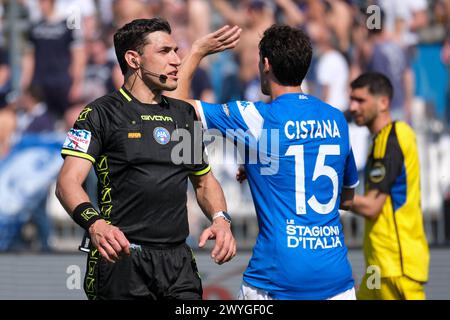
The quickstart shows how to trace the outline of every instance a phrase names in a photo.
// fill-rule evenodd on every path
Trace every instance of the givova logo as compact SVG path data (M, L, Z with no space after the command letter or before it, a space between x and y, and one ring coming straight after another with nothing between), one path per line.
M145 121L160 121L169 122L173 122L173 121L172 117L168 116L160 115L141 115L141 119Z

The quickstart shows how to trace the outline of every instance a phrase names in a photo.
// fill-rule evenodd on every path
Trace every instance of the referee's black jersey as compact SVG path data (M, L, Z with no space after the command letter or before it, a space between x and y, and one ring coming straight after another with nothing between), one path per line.
M202 143L202 136L194 109L190 104L180 100L164 97L160 104L144 104L135 99L124 87L119 90L104 96L87 105L80 114L73 127L68 133L61 152L63 156L74 156L90 160L94 165L98 181L98 204L103 218L122 230L130 242L150 245L179 243L185 241L189 231L186 206L187 198L187 178L190 174L197 175L207 174L210 168L203 156L204 147Z

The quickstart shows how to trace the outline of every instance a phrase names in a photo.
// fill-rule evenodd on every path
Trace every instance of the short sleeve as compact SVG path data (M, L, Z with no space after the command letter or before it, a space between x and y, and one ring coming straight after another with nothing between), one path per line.
M344 173L344 179L343 184L344 188L347 188L352 189L357 187L359 183L358 174L358 173L352 149L350 149L350 151L346 159Z
M67 134L62 149L61 153L63 157L68 156L73 156L86 159L94 163L96 158L101 154L103 141L102 140L103 135L101 127L100 115L97 109L88 105L83 109L72 127Z
M260 104L246 101L235 101L223 104L212 104L197 100L196 103L203 125L205 129L218 129L222 135L228 135L230 131L235 131L240 129L249 133L254 138L258 140L261 135L264 122L264 119L260 111Z
M203 131L201 131L201 134L193 134L194 138L193 140L194 146L190 150L200 150L202 151L201 155L198 155L197 159L194 158L192 162L193 164L191 171L191 175L196 176L200 176L208 173L211 169L211 168L208 162L207 154L205 146L203 142ZM199 121L199 120L194 112L193 114L195 123Z

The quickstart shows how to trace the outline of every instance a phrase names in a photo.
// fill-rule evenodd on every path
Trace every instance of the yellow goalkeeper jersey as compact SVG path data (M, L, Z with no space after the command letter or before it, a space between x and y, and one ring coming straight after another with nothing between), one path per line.
M380 266L381 277L389 277L406 276L417 281L424 282L428 281L429 255L429 250L424 230L420 199L420 178L419 159L415 135L412 129L405 122L393 122L386 126L375 136L368 159L365 175L365 191L376 189L388 195L387 199L378 218L372 221L367 219L365 223L364 250L367 266L371 265Z

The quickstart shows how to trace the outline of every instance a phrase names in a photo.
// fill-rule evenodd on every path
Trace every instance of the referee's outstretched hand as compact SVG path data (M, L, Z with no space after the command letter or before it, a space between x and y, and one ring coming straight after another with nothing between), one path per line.
M233 236L231 231L230 224L221 218L216 218L213 222L211 226L204 230L201 235L199 241L199 247L204 247L208 239L215 239L215 246L211 252L211 256L214 261L218 264L222 264L231 260L236 254L236 242Z
M120 255L124 253L125 254L130 255L130 251L129 248L130 244L121 230L117 227L106 223L106 221L102 219L95 221L90 227L89 230L91 240L93 244L98 250L101 255L108 261L114 263L120 259Z

